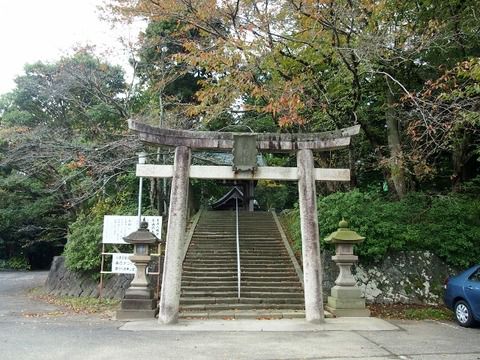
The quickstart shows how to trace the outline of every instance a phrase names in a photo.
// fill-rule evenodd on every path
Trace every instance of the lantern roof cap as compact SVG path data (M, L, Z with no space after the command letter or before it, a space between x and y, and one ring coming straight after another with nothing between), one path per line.
M332 233L324 239L325 242L330 243L350 243L354 244L356 243L360 243L366 238L359 235L359 234L354 231L348 228L348 223L344 218L339 222L339 226L338 230Z
M139 229L131 233L123 238L124 241L131 244L152 244L160 240L153 234L153 233L148 230L148 224L144 219L140 224L140 225Z

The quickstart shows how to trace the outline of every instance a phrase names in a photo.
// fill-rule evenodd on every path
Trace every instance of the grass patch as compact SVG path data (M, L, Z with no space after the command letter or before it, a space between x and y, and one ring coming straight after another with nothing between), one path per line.
M57 296L46 294L42 288L36 288L29 291L29 294L32 298L44 301L50 304L62 307L63 308L72 313L89 315L90 314L95 314L104 317L111 317L118 306L121 300L90 297Z
M444 306L424 305L398 304L385 305L375 304L369 306L372 316L387 319L396 319L419 320L441 320L454 321L454 316L452 312Z
M449 309L442 307L426 307L422 308L405 309L405 315L407 319L418 320L425 320L429 319L436 320L453 320L453 313Z

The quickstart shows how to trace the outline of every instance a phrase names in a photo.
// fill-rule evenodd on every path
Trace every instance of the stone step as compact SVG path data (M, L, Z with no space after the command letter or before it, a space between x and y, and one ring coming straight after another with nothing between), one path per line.
M213 310L202 312L183 312L179 314L179 317L183 319L228 319L232 320L249 319L263 320L303 318L305 317L305 312L301 310L280 309L274 310L269 310L266 309L262 310Z
M225 272L232 272L237 273L237 266L226 265L222 266L218 265L214 267L198 266L184 266L184 272L187 273L197 272L198 273L207 273L224 271ZM279 267L255 266L248 266L243 265L240 269L241 273L247 273L253 271L266 271L270 273L289 273L293 271L288 267Z
M254 265L256 264L275 265L280 264L284 265L293 266L290 258L279 252L280 253L271 253L267 254L263 253L258 253L240 254L240 262L243 264L250 264ZM183 263L184 265L193 264L191 265L200 264L210 265L214 266L216 264L237 264L237 255L227 256L209 255L205 254L204 256L188 256Z
M213 246L217 247L232 247L236 248L236 239L231 240L227 240L223 239L219 240L214 240L192 239L191 244L192 247L201 247L199 248L205 247L209 248ZM282 247L283 245L279 240L272 241L261 241L263 240L255 241L249 241L241 239L239 243L240 247L251 246L276 247Z
M216 238L224 236L236 237L236 227L230 228L223 226L210 226L206 227L198 226L195 229L195 236L204 237L211 237ZM265 227L261 230L257 227L253 229L241 228L239 226L239 235L250 236L259 238L264 235L268 238L279 234L278 229L271 227ZM256 226L262 226L257 224Z
M229 320L252 319L261 320L284 319L305 318L305 311L285 308L280 308L276 309L243 310L233 310L229 309L221 310L206 310L198 312L191 312L187 311L179 313L179 317L185 319L225 319ZM331 318L334 316L325 310L324 314L325 318Z
M258 263L275 265L276 264L285 264L291 266L291 259L283 254L284 253L271 254L267 257L262 253L257 254L253 253L248 255L240 254L240 262L248 264L258 264ZM237 256L236 254L229 257L223 256L214 256L206 255L203 257L188 257L184 260L183 264L213 264L237 264Z
M191 264L203 263L207 264L224 263L237 263L237 255L232 253L232 256L222 256L210 255L206 254L203 256L189 256L185 259L183 265L193 263ZM271 264L279 263L291 265L291 261L290 258L280 261L274 261L270 259L267 260L255 258L256 254L251 252L250 255L254 258L246 258L246 254L240 254L240 258L242 262L251 263L256 263L260 262L265 261L266 264L270 263ZM276 255L284 257L283 256L282 252Z
M206 235L211 234L211 235L230 234L236 234L237 229L236 226L212 224L207 225L203 224L198 224L195 230L197 234L202 234ZM278 230L275 225L272 226L259 224L251 225L251 226L244 224L240 224L238 229L240 234L249 234L253 235L262 234L266 234L271 236L273 234L278 234ZM271 231L271 233L268 232Z
M198 255L211 254L215 254L215 251L221 251L234 253L232 255L236 256L236 246L232 245L224 246L226 245L218 246L202 246L192 245L190 249L190 253L186 256L194 256L196 252ZM257 254L260 252L267 254L272 253L284 253L284 247L277 245L274 246L270 245L257 245L255 246L241 246L240 249L241 254Z
M289 258L284 258L282 254L278 254L277 258L272 257L270 258L266 258L262 256L255 257L254 255L248 257L246 256L240 256L240 262L242 265L245 264L256 266L261 265L269 266L280 265L285 265L292 266ZM216 264L223 265L237 265L237 258L236 256L233 258L210 258L202 260L203 259L194 259L188 258L184 261L183 265L196 265L215 266Z
M241 269L248 269L257 268L262 270L265 269L291 269L291 265L283 262L277 262L261 260L257 261L252 260L248 261L241 261L240 265ZM230 261L222 262L187 262L183 264L183 269L186 270L198 269L198 271L202 271L205 267L207 269L220 268L225 269L232 268L237 269L237 262Z
M270 231L269 234L261 235L257 234L253 235L240 234L239 239L240 243L248 241L267 242L279 242L280 237L273 234ZM211 242L224 242L222 241L229 242L227 241L236 242L236 234L220 234L219 236L209 235L203 235L199 234L192 237L193 241L197 239L204 242L210 241Z
M187 254L186 259L193 258L203 258L208 257L213 259L218 258L218 259L229 258L236 258L237 254L236 247L224 248L218 248L218 247L209 249L198 247L193 246L190 248L191 252ZM287 251L279 246L274 248L256 247L247 247L243 246L245 247L240 247L240 255L246 257L256 257L260 256L267 257L271 257L279 255L286 259L291 259L287 255ZM222 253L218 251L224 251Z
M212 255L228 257L236 257L236 248L226 249L217 248L211 249L203 249L199 246L193 246L192 244L191 250L195 250L187 254L187 258L192 257L202 257ZM260 251L257 249L245 249L243 246L240 250L240 253L245 255L252 254L256 254ZM278 247L273 247L272 251L278 252ZM283 252L283 249L280 250ZM264 251L266 250L262 250L262 252Z
M265 277L282 279L283 277L290 276L296 276L296 273L292 270L274 270L268 269L268 271L260 268L258 269L241 269L241 278L247 280L258 278L260 279ZM237 278L237 270L225 269L226 270L216 269L197 271L187 269L183 272L185 276L192 276L199 275L215 277L222 277L222 278L230 276Z
M209 245L230 244L236 244L236 237L234 236L232 237L220 237L216 238L210 237L192 237L192 243L199 244ZM259 238L239 237L239 244L264 244L268 245L275 244L281 244L279 238L269 238L265 239Z
M283 311L277 311L276 316L286 310L304 310L303 289L282 241L276 223L270 213L241 213L239 224L240 228L241 294L241 298L237 300L237 264L235 212L208 212L203 214L195 229L183 266L181 297L182 310L189 308L188 315L202 317L202 313L208 317L222 316L222 311L250 311L245 316L255 317L260 316L255 311L263 310L267 311L268 307ZM270 312L267 316L275 316ZM299 317L305 317L303 312Z
M231 245L236 245L236 238L227 238L223 237L215 238L207 237L209 238L192 237L191 244L194 244L198 246L209 246L218 245L218 246L222 245L226 246ZM272 246L279 245L283 245L278 238L272 239L239 238L239 245L267 245Z
M268 216L260 216L250 217L241 216L241 214L238 218L239 222L250 223L260 222L265 223L270 223L274 220L271 214L266 215ZM235 215L228 217L220 217L202 216L202 219L198 222L203 223L214 223L218 222L227 223L232 222L230 223L235 223L237 218Z
M235 297L222 298L210 297L181 297L180 302L181 306L186 305L191 305L196 304L200 305L205 304L245 304L290 304L303 305L303 298L251 298L243 297L239 299Z
M225 257L237 257L237 251L236 246L222 247L216 246L209 248L205 248L198 246L192 246L189 251L191 252L185 258L196 257L203 257L212 255L220 258ZM265 247L245 248L243 245L240 249L240 255L253 255L264 254L268 255L277 254L285 254L285 250L281 246L269 247Z
M246 282L256 281L265 283L268 282L298 281L298 276L292 273L288 273L283 276L266 276L258 277L260 276L242 274L241 281L248 281ZM190 275L188 274L181 277L185 281L223 281L221 280L230 281L237 281L237 277L236 273L227 273L222 276L214 275L200 275L196 274Z
M213 264L209 263L189 263L183 265L183 270L191 272L194 271L202 272L205 271L224 271L237 271L237 263L224 263L226 264L217 263ZM240 271L277 271L290 272L292 271L291 266L281 263L277 264L261 263L248 263L242 262L240 266Z
M267 258L263 255L244 255L240 254L240 261L242 265L245 264L254 265L263 264L268 266L277 265L284 265L291 266L291 262L290 258L284 257L283 254L279 254L275 257L272 256ZM213 266L217 264L232 265L237 265L237 256L234 257L217 257L197 258L190 257L184 260L183 265L202 265Z
M303 293L293 292L285 292L253 291L241 290L241 297L244 298L272 299L303 299L304 297ZM238 293L235 289L235 291L190 291L182 290L182 294L181 297L189 298L194 297L200 297L204 298L206 297L223 298L236 297Z
M209 304L201 305L203 304L183 305L180 307L180 311L191 312L197 311L214 310L242 310L265 309L284 309L287 307L292 310L304 310L304 304L292 304L288 305L284 304L263 304L265 303L255 304L232 303L230 304Z
M241 280L241 286L243 287L247 286L266 287L272 286L295 287L302 289L302 287L298 279L295 281L279 281L276 278L271 281L247 281ZM186 280L182 279L182 287L195 286L234 286L236 289L237 283L236 277L232 280L205 280L201 281L195 280Z
M227 236L236 236L237 227L213 226L198 226L195 228L196 236L202 236L206 237L210 236L214 237ZM261 229L259 228L260 224L256 224L255 228L251 228L243 227L239 226L239 234L247 236L259 237L264 235L267 237L271 237L279 234L278 229L274 227L267 227L265 226Z
M248 260L246 259L261 260L259 259L269 260L286 261L290 262L290 258L287 255L280 252L274 254L262 252L254 253L251 252L242 254L242 252L240 252L240 257L243 259ZM226 256L218 255L213 255L209 258L217 258L224 259L225 257ZM188 256L187 258L188 260L192 257ZM235 253L235 260L237 256Z
M298 286L287 287L283 286L275 286L271 284L270 286L255 286L241 285L241 292L247 292L245 293L256 292L260 292L283 293L303 293L303 289ZM206 285L194 286L193 285L187 286L183 286L182 289L183 292L188 292L192 291L197 292L225 292L236 292L237 288L236 283L235 285L205 286Z

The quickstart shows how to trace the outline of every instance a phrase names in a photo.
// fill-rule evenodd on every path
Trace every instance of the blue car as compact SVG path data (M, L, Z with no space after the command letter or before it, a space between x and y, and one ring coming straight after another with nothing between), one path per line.
M462 326L467 327L474 325L476 322L480 322L480 265L476 265L456 276L451 277L446 281L444 301L447 306L454 311L457 322Z

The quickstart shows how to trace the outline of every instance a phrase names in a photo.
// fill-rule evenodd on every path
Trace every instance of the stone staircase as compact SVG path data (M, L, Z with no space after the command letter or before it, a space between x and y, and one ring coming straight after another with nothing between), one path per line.
M236 224L234 211L211 211L202 213L194 232L183 266L180 317L187 318L222 318L226 319L245 318L256 318L260 319L304 317L304 297L301 283L286 249L272 214L267 212L239 212L241 275L241 296L238 300L237 287Z

